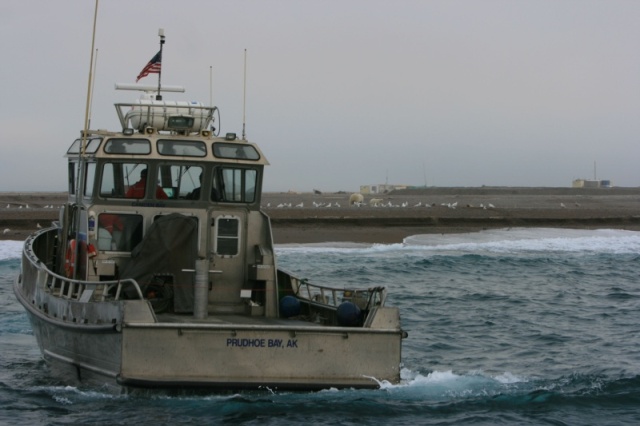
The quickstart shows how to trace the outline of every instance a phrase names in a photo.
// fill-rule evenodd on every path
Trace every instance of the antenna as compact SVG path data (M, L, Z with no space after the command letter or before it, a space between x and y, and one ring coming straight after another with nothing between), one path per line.
M242 140L246 140L245 125L246 127L246 91L247 69L247 50L245 47L244 52L244 76L243 99L243 113L242 136Z
M210 102L209 100L210 107L213 107L213 73L212 66L210 66L209 80L210 88Z
M163 63L162 62L162 56L163 46L165 43L164 29L160 28L158 32L158 34L160 38L160 65ZM156 100L162 100L161 89L161 72L162 68L161 66L159 67L158 72L158 89L156 97Z
M88 82L87 95L85 113L84 129L82 139L82 144L80 153L83 158L85 153L86 137L88 132L89 122L89 114L92 94L93 74L94 53L95 41L95 37L97 21L98 5L98 0L95 0L95 7L93 27L92 44L91 49L90 64ZM83 173L79 173L80 177Z
M92 107L93 97L95 82L95 74L94 76L91 84L89 108L88 119L87 128L90 128L90 123L92 115ZM98 50L96 47L95 52L94 70L97 70Z

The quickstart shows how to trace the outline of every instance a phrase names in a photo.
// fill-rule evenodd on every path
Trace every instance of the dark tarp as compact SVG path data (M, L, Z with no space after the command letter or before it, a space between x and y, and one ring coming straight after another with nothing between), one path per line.
M197 256L197 220L177 213L171 213L157 218L151 226L142 241L132 250L130 262L120 272L120 278L134 278L143 288L152 281L153 277L159 275L169 275L173 277L174 311L184 313L193 312L193 295L195 276L194 272L182 272L183 269L194 269Z

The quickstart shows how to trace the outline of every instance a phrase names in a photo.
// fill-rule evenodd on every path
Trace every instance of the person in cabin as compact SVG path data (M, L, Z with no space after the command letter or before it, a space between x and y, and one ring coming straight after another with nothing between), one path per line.
M145 193L147 173L147 169L145 167L140 173L140 180L130 187L125 195L128 198L144 198ZM156 187L156 199L168 199L167 195L158 184Z
M202 172L199 176L200 186L196 188L188 194L187 193L186 199L196 200L200 200L200 195L203 176ZM215 183L211 191L211 200L214 201L219 201L220 199L218 191L215 187Z
M115 250L119 248L121 244L124 227L124 222L118 214L110 214L104 213L99 215L98 220L98 246L99 250Z

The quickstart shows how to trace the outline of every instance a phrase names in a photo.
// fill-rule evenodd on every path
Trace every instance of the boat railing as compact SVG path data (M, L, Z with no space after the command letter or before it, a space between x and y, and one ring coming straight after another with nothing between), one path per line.
M142 292L138 283L133 279L127 279L107 281L88 281L72 279L56 274L45 268L39 269L39 284L49 291L55 296L72 300L87 302L91 300L104 302L108 299L116 301L120 300L126 289L132 288L138 299L144 299ZM131 294L127 292L127 298L131 298ZM41 271L44 277L40 278ZM115 292L111 291L115 288Z
M127 279L104 281L88 281L69 278L53 272L41 259L48 257L53 250L56 231L55 227L40 230L29 237L26 242L23 252L23 261L29 262L29 269L35 274L36 285L58 297L87 302L91 300L105 301L108 297L111 300L120 300L124 293L129 298L144 299L140 286L134 279ZM125 291L131 289L133 291Z
M376 306L383 306L386 299L386 289L383 287L359 288L344 288L342 289L314 284L307 279L303 279L290 275L285 271L279 270L287 274L290 281L291 288L296 296L301 299L306 299L311 303L334 307L338 307L342 303L348 301L353 303L362 309L370 309Z
M192 121L180 121L178 130L189 132L198 132L207 128L209 124L213 121L214 111L218 108L203 105L197 102L186 102L154 101L142 100L138 102L128 103L116 103L115 105L119 119L123 129L128 128L133 128L143 132L147 126L162 130L172 130L170 118L190 117Z

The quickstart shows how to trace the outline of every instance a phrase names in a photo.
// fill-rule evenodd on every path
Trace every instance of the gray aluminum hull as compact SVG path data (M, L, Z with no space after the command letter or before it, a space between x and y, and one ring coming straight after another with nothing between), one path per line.
M100 310L99 303L87 303L95 306L62 306L81 302L64 300L20 281L24 274L16 280L14 288L18 300L25 306L42 354L56 375L95 385L105 385L123 388L139 388L160 387L241 389L266 387L282 389L319 389L331 387L376 388L380 381L398 382L402 334L396 327L386 329L327 327L287 320L245 321L222 317L195 322L190 317L177 322L155 321L149 302L141 300L104 303L104 308L121 314L122 320L114 319L114 323L98 325L83 324L81 320L54 313L61 312ZM393 323L398 315L396 308L379 308L381 317ZM35 291L32 302L22 293L25 284Z

